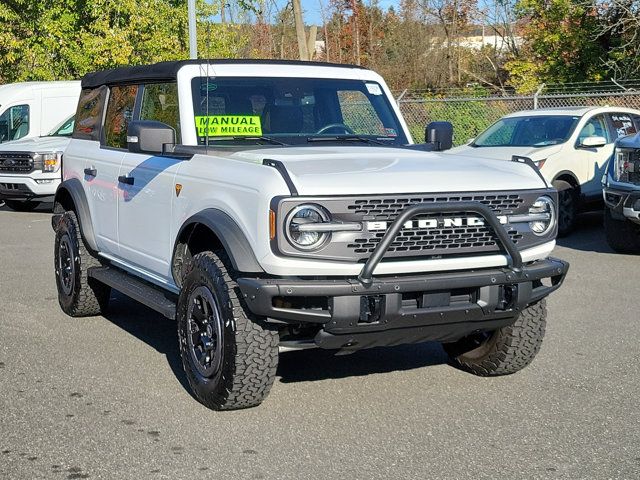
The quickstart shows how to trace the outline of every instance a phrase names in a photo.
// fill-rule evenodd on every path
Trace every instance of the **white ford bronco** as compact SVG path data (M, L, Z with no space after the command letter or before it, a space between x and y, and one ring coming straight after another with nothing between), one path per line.
M61 308L71 316L98 315L106 309L113 288L176 321L183 367L196 398L213 410L256 406L266 397L276 374L279 349L317 347L346 353L364 348L430 341L442 342L455 365L478 375L501 375L516 372L530 363L540 348L546 321L545 297L561 285L569 264L550 257L557 230L557 195L528 160L501 162L433 153L451 145L451 125L439 124L426 128L428 143L416 145L382 77L360 67L305 62L216 60L172 62L93 73L84 77L73 136L64 157L63 180L56 194L52 225L55 231L55 275Z

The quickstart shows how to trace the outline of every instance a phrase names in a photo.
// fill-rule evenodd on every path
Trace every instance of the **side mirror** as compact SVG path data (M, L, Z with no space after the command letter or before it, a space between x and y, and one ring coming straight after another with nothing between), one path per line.
M161 122L146 120L140 121L134 121L129 124L127 131L127 136L128 150L133 153L148 153L157 154L164 153L166 144L174 145L176 141L176 134L173 128Z
M599 136L590 136L582 139L579 143L579 147L586 148L596 148L604 146L608 143L605 137Z
M453 136L453 126L450 122L440 121L431 122L426 126L425 133L425 142L435 145L435 151L441 151L452 148Z

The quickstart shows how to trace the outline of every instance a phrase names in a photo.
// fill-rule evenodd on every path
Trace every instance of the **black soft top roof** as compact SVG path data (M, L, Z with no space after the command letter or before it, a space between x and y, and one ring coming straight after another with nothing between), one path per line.
M318 62L286 60L246 59L219 59L209 60L199 59L195 60L169 61L148 65L123 67L87 74L82 79L82 88L94 88L105 85L128 83L135 83L145 81L169 81L175 79L178 71L182 66L192 64L248 64L281 65L324 66L347 68L364 68L355 65Z

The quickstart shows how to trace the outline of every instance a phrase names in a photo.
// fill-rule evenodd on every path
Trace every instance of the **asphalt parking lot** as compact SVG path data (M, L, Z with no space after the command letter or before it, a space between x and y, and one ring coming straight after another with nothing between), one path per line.
M563 288L550 298L547 336L535 363L516 375L490 379L475 377L449 367L439 344L377 349L339 357L320 351L282 353L277 378L269 398L257 409L220 413L207 410L189 395L179 360L174 324L157 314L115 293L107 317L76 319L65 316L58 307L52 265L53 236L48 212L18 213L2 208L0 212L0 479L147 478L236 478L240 479L393 478L503 478L628 479L640 477L640 317L640 257L615 254L606 246L598 213L582 217L578 231L560 243L554 255L571 261L571 270Z

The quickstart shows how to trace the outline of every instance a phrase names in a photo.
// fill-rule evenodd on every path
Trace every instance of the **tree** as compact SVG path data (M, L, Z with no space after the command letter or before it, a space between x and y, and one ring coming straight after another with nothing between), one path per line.
M625 79L640 76L640 0L612 0L606 3L600 4L600 21L598 25L597 35L598 39L603 46L607 54L603 61L609 75L616 79Z
M598 18L595 4L579 0L520 0L515 7L523 24L522 28L524 43L517 56L507 63L506 67L511 76L510 83L522 92L532 92L542 83L559 83L601 79L605 72L600 60L605 54L601 45L596 40L598 28Z
M32 80L51 80L77 78L90 71L115 67L121 65L132 65L187 58L187 9L185 0L69 0L62 2L51 0L4 0L0 7L0 20L4 26L0 33L0 81L5 82ZM216 56L227 56L231 53L225 40L229 33L228 29L219 29L211 45L201 51L208 51ZM202 24L208 22L217 9L203 0L198 1L199 20ZM199 34L199 42L205 42L202 30Z

